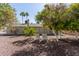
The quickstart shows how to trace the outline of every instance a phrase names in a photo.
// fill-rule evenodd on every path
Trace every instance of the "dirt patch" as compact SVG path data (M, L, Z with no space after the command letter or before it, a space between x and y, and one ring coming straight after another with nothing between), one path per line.
M61 39L57 42L53 41L49 41L49 42L46 40L38 41L40 40L35 40L27 44L32 45L32 46L28 48L29 49L27 52L27 49L23 49L24 50L17 51L13 54L11 55L14 56L78 56L79 54L79 41L77 40L71 40L67 39L63 40ZM26 42L28 42L27 40ZM26 43L25 45L27 45Z
M20 40L12 42L13 45L17 46L21 46L25 45L29 43L29 44L35 39L31 38L28 38L24 40Z
M47 40L42 40L38 41L40 40L36 40L29 38L28 40L28 37L20 36L0 36L0 56L11 56L9 55L14 56L79 56L79 40L71 39L73 40L69 39L60 39L57 43L55 39L55 38Z

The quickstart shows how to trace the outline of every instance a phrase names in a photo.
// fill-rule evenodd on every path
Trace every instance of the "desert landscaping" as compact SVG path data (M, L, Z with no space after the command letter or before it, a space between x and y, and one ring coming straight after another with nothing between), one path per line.
M79 40L68 40L70 39L66 40L68 39L64 40L62 39L61 41L61 39L57 42L53 40L54 38L51 40L52 39L48 40L40 40L42 41L38 40L35 40L32 38L21 36L0 36L0 56L7 56L5 55L10 56L61 56L59 55L64 56L78 56L79 55L78 51L79 53L79 43L78 45L79 41Z
M29 4L25 3L24 4L22 3L0 3L0 56L79 56L79 3L49 3L45 4L41 3L27 3Z

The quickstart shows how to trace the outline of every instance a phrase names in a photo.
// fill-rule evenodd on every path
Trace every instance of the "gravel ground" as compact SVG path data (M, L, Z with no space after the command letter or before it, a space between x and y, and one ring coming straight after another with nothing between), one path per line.
M0 36L0 56L29 56L27 55L32 56L30 55L34 56L32 55L37 56L41 55L40 56L46 55L44 56L48 55L51 56L56 55L54 56L59 55L57 56L61 55L59 56L63 55L66 56L67 55L72 56L77 55L75 56L79 56L79 43L78 45L79 42L75 43L75 41L73 42L69 42L71 43L64 41L59 41L59 46L57 46L54 44L49 42L48 44L44 42L47 42L45 41L44 41L38 44L38 41L35 41L31 43L28 43L33 40L27 41L26 39L27 43L27 44L24 43L25 39L29 37L19 36ZM17 45L13 45L16 43L20 43L18 44L22 43L22 41L24 45L21 46ZM52 36L47 37L52 39L53 38L54 40L55 36L50 37ZM16 42L13 44L11 43Z
M12 55L15 51L23 49L23 47L21 47L13 46L12 42L14 41L21 40L25 39L25 37L21 36L0 36L0 56L8 56Z

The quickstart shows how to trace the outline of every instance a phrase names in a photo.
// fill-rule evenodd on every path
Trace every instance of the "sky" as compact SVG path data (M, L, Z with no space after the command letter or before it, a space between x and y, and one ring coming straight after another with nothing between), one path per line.
M35 23L35 16L39 10L40 12L44 7L45 4L41 3L11 3L10 5L14 8L15 8L18 21L21 23L22 23L22 17L20 16L20 12L24 11L29 13L29 18L28 16L30 23ZM25 20L24 18L24 20L23 23Z

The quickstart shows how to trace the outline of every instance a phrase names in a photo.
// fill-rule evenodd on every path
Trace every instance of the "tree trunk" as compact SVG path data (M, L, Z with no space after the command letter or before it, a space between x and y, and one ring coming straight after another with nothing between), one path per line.
M23 23L23 15L22 17L22 25Z
M78 33L79 32L75 31L76 35L75 34L76 40L78 40Z
M59 39L63 38L61 36L61 31L59 31Z
M56 37L56 41L58 42L59 41L58 34L57 35L56 31L53 31Z
M59 39L59 36L57 34L56 36L56 40L58 43Z

